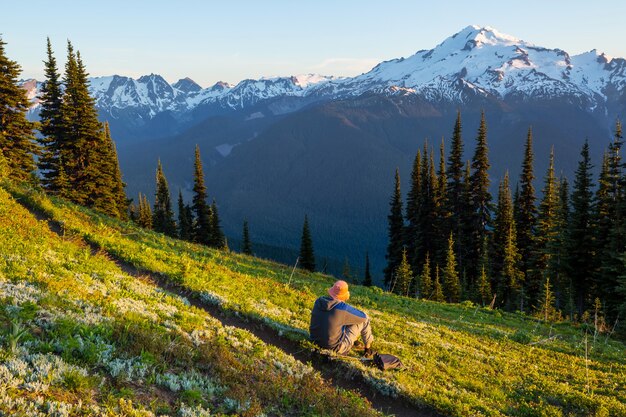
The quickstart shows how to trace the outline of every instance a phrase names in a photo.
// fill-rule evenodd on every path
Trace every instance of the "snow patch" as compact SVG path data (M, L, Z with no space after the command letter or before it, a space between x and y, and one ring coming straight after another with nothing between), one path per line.
M223 157L225 157L229 156L232 151L232 149L237 145L233 145L227 143L223 144L222 144L215 147L216 151Z

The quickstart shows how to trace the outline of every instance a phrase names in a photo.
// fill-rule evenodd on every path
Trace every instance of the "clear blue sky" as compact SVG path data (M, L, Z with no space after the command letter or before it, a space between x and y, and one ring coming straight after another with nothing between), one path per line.
M124 0L97 1L85 0L30 1L4 0L0 4L0 28L9 57L22 65L24 78L42 78L42 61L45 57L45 37L50 36L58 60L63 65L66 39L70 39L81 54L89 72L94 76L118 74L136 77L151 73L162 74L170 83L187 75L205 87L220 80L235 83L243 79L314 72L331 75L354 75L367 71L379 61L410 55L421 49L429 49L470 24L492 26L500 31L542 46L563 49L571 54L597 49L613 56L626 57L626 1L533 0L519 1L430 1L426 2L387 0L380 1L358 0L313 1L261 0L199 1Z

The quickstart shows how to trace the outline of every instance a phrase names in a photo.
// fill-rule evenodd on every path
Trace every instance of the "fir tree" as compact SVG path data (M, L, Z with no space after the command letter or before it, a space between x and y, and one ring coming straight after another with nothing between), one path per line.
M163 171L160 159L158 162L156 174L156 189L152 225L154 231L166 234L167 236L176 237L176 225L174 220L174 216L171 205L171 198L168 183Z
M600 267L596 278L597 284L597 295L602 297L607 306L608 314L611 319L617 318L619 306L621 299L615 289L618 285L619 277L623 270L622 256L626 251L626 165L622 160L621 151L624 144L621 123L617 120L613 142L609 145L608 166L608 174L605 179L608 183L608 190L606 198L608 219L602 224L596 225L608 229L608 239L601 240L596 244L604 248L596 247L601 250ZM599 233L604 231L598 229ZM601 220L596 217L596 221Z
M211 235L210 246L217 248L227 248L226 239L221 227L219 217L217 205L214 199L211 206L210 215Z
M450 234L451 216L447 200L448 194L448 181L446 172L445 157L445 147L443 139L440 145L440 151L439 166L437 174L437 185L434 201L435 217L436 221L435 226L435 234L438 238L435 244L439 249L440 257L444 257L446 242L444 236L448 236Z
M111 177L111 183L112 191L115 201L118 213L117 217L123 220L128 220L128 212L129 200L126 195L125 189L126 185L123 181L116 146L111 137L108 121L105 125L105 139L109 147L110 160L113 169Z
M302 268L311 272L315 272L315 259L312 239L311 234L309 227L308 217L309 216L305 215L302 232L300 250L300 264Z
M485 270L485 265L482 265L481 272L479 276L477 285L478 289L478 293L481 304L484 306L488 304L492 298L491 286Z
M195 150L194 175L194 185L193 189L194 193L192 206L196 219L194 230L194 241L207 245L211 242L212 235L211 212L210 207L207 202L207 194L199 148L197 144Z
M142 227L148 229L152 229L152 212L148 201L146 196L140 193L139 192L138 218L137 223Z
M458 237L463 235L462 226L465 220L462 213L465 209L463 205L464 181L463 182L464 169L461 115L459 110L457 116L452 136L450 154L448 161L448 167L447 171L449 182L447 189L447 204L450 215L450 230L454 235ZM461 249L461 244L460 239L457 239L457 252L460 253Z
M419 282L417 288L418 291L417 298L430 299L433 293L433 283L431 275L430 255L427 252L425 261L423 267L422 272L419 278Z
M520 311L524 311L526 297L523 285L524 275L520 268L521 260L521 256L516 245L516 237L515 224L511 223L507 232L503 255L503 260L502 269L497 281L501 284L500 291L503 294L502 299L506 308L512 311L516 306Z
M473 228L472 226L475 219L472 202L471 175L470 160L466 161L463 182L463 186L459 206L461 210L460 216L461 222L461 235L457 237L457 242L456 247L458 251L458 257L457 261L460 273L462 277L466 277L469 272L468 261L471 256L471 237Z
M553 257L558 256L559 246L562 242L559 241L558 203L559 198L554 170L554 152L552 148L549 160L549 167L544 180L544 186L542 190L543 197L539 206L539 211L537 219L537 233L535 240L534 266L536 269L535 273L543 275L543 282L548 276L548 267L552 262ZM537 301L541 300L540 296Z
M451 233L448 242L448 248L446 262L446 266L443 272L444 287L448 302L455 303L459 302L461 297L461 288L454 250L454 243L453 236Z
M534 177L533 168L533 163L534 157L532 147L533 138L531 128L529 128L527 136L520 180L521 187L518 201L515 207L517 211L516 225L517 239L517 246L522 259L521 269L525 277L525 284L527 288L525 291L531 300L535 300L539 293L541 282L541 274L537 271L533 264L533 254L535 250L535 240L537 209L535 205L535 192L533 184Z
M385 286L388 287L392 284L393 275L400 263L402 258L402 253L404 245L404 224L399 170L396 168L395 179L395 186L393 195L390 202L390 213L388 216L388 236L389 240L386 257L387 261L387 266L384 271L385 275Z
M507 242L509 229L514 224L513 211L513 204L512 204L508 172L506 172L504 177L499 186L498 200L495 217L493 238L491 241L491 264L493 276L496 277L500 276L503 267L505 247ZM505 285L496 282L494 286L498 291L502 297Z
M438 302L444 302L445 300L442 287L440 280L439 267L440 266L436 265L435 270L435 277L433 293L432 300Z
M369 287L373 286L373 282L370 269L370 265L369 254L370 253L366 252L365 259L365 264L363 285Z
M592 167L589 152L589 145L586 141L581 152L581 159L576 170L574 186L572 197L572 212L570 217L567 244L568 255L567 260L567 271L572 283L575 306L580 316L589 304L587 288L591 285L590 279L593 273L593 237L591 219L592 221L592 195L591 188L592 184L591 171Z
M539 306L536 310L537 315L546 322L551 321L558 318L559 315L555 307L555 300L554 295L550 281L550 277L545 277L544 283L542 287L542 291L539 298Z
M555 249L552 251L553 255L550 259L546 272L547 276L554 277L555 299L557 309L565 309L571 313L573 309L572 303L571 284L566 271L566 265L568 229L570 213L569 202L569 186L566 178L562 177L559 183L558 192L559 196L557 210L557 235L554 243Z
M47 40L47 61L44 61L45 69L45 80L42 84L39 98L41 102L40 107L40 126L41 137L39 140L41 147L41 154L38 161L38 165L42 178L42 184L47 191L57 195L68 191L59 189L60 184L58 180L60 168L60 147L64 137L62 115L61 109L62 103L62 96L60 76L49 38ZM64 186L68 186L65 182Z
M393 287L393 291L397 294L405 296L409 296L409 292L412 285L413 278L413 274L407 258L406 249L403 249L402 254L401 262L396 269L394 276L395 280L395 284Z
M409 257L409 261L414 268L419 261L419 255L421 251L419 247L421 233L420 224L420 206L422 179L422 156L420 150L418 150L414 160L411 175L411 183L409 192L407 196L406 217L407 221L405 243Z
M243 225L242 246L242 253L248 255L252 256L253 254L251 242L249 233L248 222L247 220L244 220Z
M466 262L466 270L469 274L470 284L474 282L475 277L478 275L479 261L484 256L483 249L484 243L488 238L488 229L491 223L492 197L489 191L490 182L488 171L490 167L488 158L487 131L484 111L481 116L481 120L477 135L475 152L471 164L473 171L470 178L470 182L471 196L470 195L472 217L470 225L471 231L468 236L469 237L468 258Z
M178 235L181 240L191 241L193 237L193 216L191 208L188 204L185 204L183 198L181 190L179 188L178 205Z
M26 115L29 105L25 90L17 84L21 69L18 63L9 59L5 54L5 43L0 36L0 151L8 165L9 177L21 181L34 181L34 175L35 167L34 156L38 151L33 130L35 125L26 119Z

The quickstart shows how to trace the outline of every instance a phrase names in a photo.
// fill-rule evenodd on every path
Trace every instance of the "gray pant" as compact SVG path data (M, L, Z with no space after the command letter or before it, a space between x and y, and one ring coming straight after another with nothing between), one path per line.
M342 354L346 354L349 352L360 335L365 346L366 347L370 347L373 341L373 337L369 319L366 321L359 324L343 326L341 339L336 349L337 353Z

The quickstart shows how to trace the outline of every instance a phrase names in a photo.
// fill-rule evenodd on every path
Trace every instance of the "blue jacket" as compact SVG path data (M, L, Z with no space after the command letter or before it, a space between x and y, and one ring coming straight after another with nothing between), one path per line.
M363 312L342 301L334 299L329 296L322 296L316 300L311 314L310 331L310 339L321 347L329 349L334 349L339 346L344 326L362 323L368 321L368 316Z

